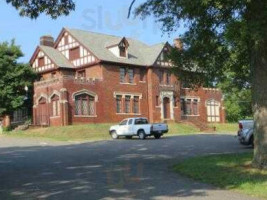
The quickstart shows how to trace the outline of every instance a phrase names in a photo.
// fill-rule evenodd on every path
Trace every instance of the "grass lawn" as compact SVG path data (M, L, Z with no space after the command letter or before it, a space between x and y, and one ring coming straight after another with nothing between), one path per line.
M109 133L108 134L109 129L112 124L89 124L85 125L79 125L60 127L52 127L36 129L26 130L28 131L7 132L6 135L17 137L34 137L51 139L59 141L89 141L106 140L111 139ZM177 123L173 123L168 125L169 127L169 131L168 136L174 135L178 135L193 134L199 132L199 131L196 127L185 124Z
M182 163L175 166L174 169L178 173L189 177L202 182L214 185L221 188L226 189L237 191L245 194L262 198L267 199L267 170L263 170L253 169L251 166L251 162L253 155L252 153L244 153L242 154L214 155L210 156L193 158L186 160Z
M221 133L236 133L238 129L238 123L212 123L214 124L209 124L210 127L214 127L215 125L216 129L216 132Z

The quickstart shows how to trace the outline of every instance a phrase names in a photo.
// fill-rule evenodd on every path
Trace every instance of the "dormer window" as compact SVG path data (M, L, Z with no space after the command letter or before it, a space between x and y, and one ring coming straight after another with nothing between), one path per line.
M123 39L115 41L107 45L107 49L117 57L122 58L127 58L128 54L128 50L129 44L126 38L123 38Z
M120 57L126 57L126 47L124 43L122 43L124 42L120 43L119 48L120 53Z

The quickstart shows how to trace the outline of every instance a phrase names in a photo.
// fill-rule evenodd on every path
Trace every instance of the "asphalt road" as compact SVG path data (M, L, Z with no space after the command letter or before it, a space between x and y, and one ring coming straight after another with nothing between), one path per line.
M155 200L164 199L199 200L203 199L212 200L250 200L255 199L241 194L218 189L208 185L196 182L178 175L171 170L171 166L181 161L186 158L198 155L225 153L244 152L252 151L253 150L239 145L234 137L230 135L199 135L195 136L188 136L166 137L160 140L148 139L143 141L135 139L97 142L81 144L75 144L47 142L40 140L30 140L0 137L0 200L21 199L29 200L34 199L60 199L64 200L103 199L151 199Z

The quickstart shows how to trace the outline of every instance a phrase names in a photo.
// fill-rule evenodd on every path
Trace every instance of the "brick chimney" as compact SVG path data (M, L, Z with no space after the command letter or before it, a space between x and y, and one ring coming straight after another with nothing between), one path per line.
M178 49L179 50L183 50L183 43L181 39L180 38L176 38L175 40L174 38L174 47Z
M44 36L43 35L40 39L40 45L53 47L54 45L54 38L52 36L48 35Z

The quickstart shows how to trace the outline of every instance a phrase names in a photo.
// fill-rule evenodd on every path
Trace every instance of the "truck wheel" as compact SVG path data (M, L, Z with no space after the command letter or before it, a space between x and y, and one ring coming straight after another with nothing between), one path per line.
M139 139L144 140L145 138L145 132L142 130L141 129L138 133Z
M118 139L118 135L117 135L116 131L112 131L111 134L112 139Z
M160 139L161 137L161 135L154 135L155 139Z

